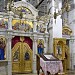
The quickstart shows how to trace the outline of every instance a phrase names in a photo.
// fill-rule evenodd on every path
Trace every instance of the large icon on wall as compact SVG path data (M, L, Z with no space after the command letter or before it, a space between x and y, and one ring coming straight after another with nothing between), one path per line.
M6 45L6 40L4 36L0 36L0 60L5 60L6 56L6 49L5 51Z
M70 27L66 26L63 26L62 32L63 36L66 35L71 36L72 34L72 29L71 31Z
M13 19L12 24L12 26L13 24L12 29L17 30L26 31L24 32L31 31L32 31L33 27L33 23L31 21L25 20L21 20Z
M40 24L38 25L37 26L37 31L41 33L45 33L46 29L44 24Z
M3 29L7 29L8 27L8 19L6 19L0 18L0 28Z
M64 38L54 38L53 42L54 40L54 43L53 48L55 56L59 58L60 60L64 60L65 56L65 51L66 39Z
M44 40L42 39L38 39L38 43L37 47L38 51L38 54L43 54L44 52Z
M57 45L57 55L62 55L62 49L60 45Z

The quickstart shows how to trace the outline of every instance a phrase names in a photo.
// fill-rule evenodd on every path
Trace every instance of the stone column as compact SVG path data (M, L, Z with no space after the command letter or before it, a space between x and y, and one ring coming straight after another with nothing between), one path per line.
M73 68L72 64L73 66L73 62L71 61L73 61L72 57L73 59L72 51L72 47L73 41L71 39L69 42L70 54L70 69L74 69Z
M33 27L33 32L36 32L37 22L36 18L35 20L34 18Z
M50 34L49 37L50 35L49 40L49 51L50 49L49 53L53 53L53 27L55 23L54 17L53 17L55 9L54 4L54 0L52 0L50 4L50 7L48 8L52 8L49 10L51 10L51 14L53 14L50 19L49 28L49 32Z
M48 33L47 28L47 22L45 26L46 30L45 33Z
M8 29L11 30L12 30L12 19L13 17L11 12L9 12L8 21Z
M51 2L52 5L51 10L51 14L55 15L54 14L55 10L54 4L55 6L54 1L55 0L52 0L52 4ZM52 18L53 22L52 25L56 23L55 22L54 17Z
M33 43L33 73L36 73L36 60L37 48L37 39L36 38L38 37L34 36Z
M75 39L72 39L70 42L70 48L71 52L70 53L71 65L71 69L74 70L75 68Z
M72 21L75 20L75 19L72 18L73 19L68 21L70 22L69 25L72 30L72 34L70 40L70 53L71 65L71 69L74 70L75 68L75 25L74 27L75 22ZM73 12L71 12L69 17L73 17L72 16L71 14L73 14ZM70 18L69 18L69 19L70 19Z
M9 34L6 38L7 40L7 44L6 49L7 47L6 51L7 49L6 54L6 55L8 62L8 69L7 67L8 71L8 75L12 75L12 57L10 56L12 56L11 52L12 54L11 47L11 40L12 38Z
M45 40L44 47L45 45L44 52L45 53L49 52L48 51L48 37L45 37Z

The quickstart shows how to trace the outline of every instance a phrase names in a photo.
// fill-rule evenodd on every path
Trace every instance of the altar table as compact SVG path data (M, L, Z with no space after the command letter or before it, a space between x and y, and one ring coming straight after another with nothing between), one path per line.
M62 61L61 61L54 56L52 55L37 55L37 62L38 60L37 65L38 65L37 70L38 75L39 75L39 73L40 67L41 67L44 73L44 75L47 75L47 71L48 72L51 74L55 74L59 72L61 72L62 74L63 70ZM38 59L39 57L39 61ZM39 65L40 65L40 66L39 67Z

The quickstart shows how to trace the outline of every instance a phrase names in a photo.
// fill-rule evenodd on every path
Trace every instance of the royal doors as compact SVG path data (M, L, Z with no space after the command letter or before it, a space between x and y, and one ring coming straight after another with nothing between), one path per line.
M29 45L29 44L24 41L25 39L25 37L19 37L18 36L17 40L15 40L15 37L12 41L14 40L15 41L19 41L17 42L16 42L14 46L12 48L12 70L13 72L24 73L28 73L32 72L32 50ZM20 38L20 40L18 39Z

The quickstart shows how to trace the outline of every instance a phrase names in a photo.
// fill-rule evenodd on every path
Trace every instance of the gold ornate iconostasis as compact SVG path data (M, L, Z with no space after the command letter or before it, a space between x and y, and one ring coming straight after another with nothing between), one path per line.
M23 73L28 73L32 72L32 59L33 55L32 46L32 41L29 37L25 37L21 36L22 37L16 36L12 39L12 72L16 72L20 73L18 72ZM15 41L15 42L14 43L14 41Z
M17 30L25 31L25 32L34 30L33 29L33 24L31 20L32 18L33 20L32 15L31 9L30 11L28 8L27 8L23 6L18 6L20 7L15 8L15 13L13 10L14 13L20 17L20 19L15 19L15 17L12 21L12 26L13 24L12 29Z
M4 36L0 36L0 60L6 60L6 38Z
M20 31L18 30L28 32L33 32L33 24L35 21L34 20L34 16L29 8L28 8L24 6L18 6L20 7L15 7L14 10L11 11L15 14L13 17L12 22L12 28L13 30L17 30ZM41 22L40 23L37 19L37 23L38 23L36 27L37 28L37 32L44 33L45 33L46 29L45 24ZM7 29L8 29L8 18L0 18L0 28ZM14 16L16 15L19 16L19 18L15 18ZM14 11L15 9L15 13ZM39 20L40 20L40 19L39 18Z
M53 41L54 42L53 45L54 50L53 48L54 52L54 55L62 61L64 70L66 73L67 69L69 69L70 63L70 55L69 51L70 53L69 48L66 44L66 39L64 38L54 38ZM68 63L67 64L67 62L68 62Z

